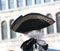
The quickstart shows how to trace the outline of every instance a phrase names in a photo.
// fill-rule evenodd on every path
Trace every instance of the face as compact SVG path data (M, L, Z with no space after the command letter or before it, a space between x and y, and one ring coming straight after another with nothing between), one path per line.
M26 34L30 37L40 40L43 36L43 32L40 30L33 30L31 31Z

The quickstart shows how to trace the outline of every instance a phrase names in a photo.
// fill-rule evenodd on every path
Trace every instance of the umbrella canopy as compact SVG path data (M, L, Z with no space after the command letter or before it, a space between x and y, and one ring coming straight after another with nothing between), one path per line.
M46 16L39 13L29 13L29 14L22 16L24 15L19 16L13 23L11 26L11 28L13 31L23 33L28 32L34 30L41 29L50 25L54 23L55 21L52 19Z
M60 50L52 49L48 49L45 51L60 51Z

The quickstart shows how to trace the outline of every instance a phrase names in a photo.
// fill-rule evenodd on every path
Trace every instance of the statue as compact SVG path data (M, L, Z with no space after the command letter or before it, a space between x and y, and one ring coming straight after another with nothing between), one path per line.
M39 13L30 13L24 16L22 15L17 18L13 23L11 26L11 28L13 31L21 33L27 35L26 33L30 31L41 29L53 24L55 21L53 19ZM24 50L22 51L33 51L35 47L36 49L37 47L38 44L40 48L40 51L43 51L48 49L48 44L43 40L39 40L33 37L30 37L29 39L23 42L20 48Z

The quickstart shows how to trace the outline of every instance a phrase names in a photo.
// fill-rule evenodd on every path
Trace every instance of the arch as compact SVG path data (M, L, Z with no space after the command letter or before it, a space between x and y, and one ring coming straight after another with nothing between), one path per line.
M60 0L53 0L56 1L60 1Z
M2 40L4 40L8 38L7 31L7 25L6 21L4 21L1 23L2 29Z
M15 19L13 19L10 20L10 24L11 26L14 20Z
M57 12L56 15L56 17L59 16L60 12Z
M10 31L11 35L10 33L10 38L15 38L16 36L16 32L15 32L11 30ZM11 26L14 20L12 18L10 21L10 26Z
M44 0L45 4L47 2L51 2L51 0Z
M53 25L51 25L47 27L47 33L49 34L54 33L54 30ZM52 18L52 14L48 13L47 16L51 18Z
M57 30L58 34L60 31L60 13L59 11L56 15L56 20Z
M48 13L47 16L50 18L52 18L52 14Z

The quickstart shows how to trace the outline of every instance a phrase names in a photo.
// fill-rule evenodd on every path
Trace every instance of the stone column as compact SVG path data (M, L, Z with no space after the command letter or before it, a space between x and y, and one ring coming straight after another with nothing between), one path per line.
M14 5L16 9L17 7L17 0L14 0Z
M26 0L23 0L23 7L27 6L26 5Z
M6 0L6 9L8 10L9 7L8 0Z
M46 37L47 33L47 28L44 28L44 34Z
M54 29L54 33L57 33L57 29L56 22L53 24ZM53 19L56 21L56 17L54 12L53 15Z
M35 0L32 0L32 4L34 7L35 3Z
M44 4L44 0L41 0L41 3Z
M52 4L54 1L55 0L51 0Z
M10 23L11 22L7 21L7 29L8 39L10 39Z
M1 27L2 29L1 24L1 18L0 20L0 40L2 40L2 34Z

